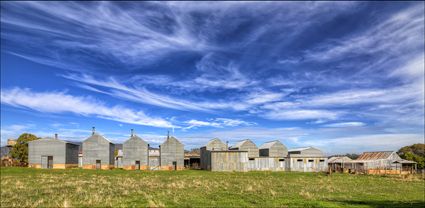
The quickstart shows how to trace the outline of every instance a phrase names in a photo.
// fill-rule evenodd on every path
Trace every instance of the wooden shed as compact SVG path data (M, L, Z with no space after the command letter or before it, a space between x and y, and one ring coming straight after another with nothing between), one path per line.
M131 130L131 134L130 138L123 143L123 150L122 148L123 156L123 169L130 170L144 170L148 169L148 144L141 138L136 135L135 135L133 130Z
M179 170L184 169L184 145L174 137L170 136L168 136L165 142L160 145L160 169L165 170Z
M95 130L93 127L92 135L85 140L82 144L83 164L83 169L112 169L114 166L114 155L115 145L109 140L103 136L95 132Z
M327 158L322 151L316 148L312 147L303 147L301 148L297 148L288 150L288 167L290 171L312 172L327 171Z
M236 144L230 147L229 150L233 150L246 151L248 152L248 158L252 160L255 158L259 157L259 150L257 146L251 140L247 139L236 143Z
M52 169L50 168L58 169L62 169L69 168L78 167L78 161L79 145L66 141L58 139L57 134L55 134L55 138L48 137L41 139L35 140L28 142L28 157L29 167L40 168L45 168Z

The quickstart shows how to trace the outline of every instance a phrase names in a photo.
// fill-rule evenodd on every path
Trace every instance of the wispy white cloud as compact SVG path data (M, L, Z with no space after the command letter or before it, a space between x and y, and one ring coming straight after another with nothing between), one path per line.
M193 119L185 122L188 126L183 129L189 129L201 127L212 127L219 128L228 127L245 126L249 126L257 124L253 122L249 122L238 119L221 118L217 118L215 119L211 119L207 121L202 121Z
M322 125L325 127L338 128L354 127L358 127L365 126L366 124L362 122L341 122L339 123L334 123Z
M85 116L96 116L100 118L127 123L149 126L160 127L164 127L168 128L173 126L170 122L160 118L151 117L147 115L142 111L136 111L132 109L120 106L108 106L99 101L89 97L82 97L74 96L61 92L34 92L29 89L14 88L12 89L1 89L1 103L4 104L20 108L32 109L40 112L59 113L67 113L65 112L73 113Z

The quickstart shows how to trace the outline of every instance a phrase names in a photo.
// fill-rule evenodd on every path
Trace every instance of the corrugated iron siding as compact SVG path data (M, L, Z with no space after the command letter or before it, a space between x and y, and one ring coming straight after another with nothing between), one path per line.
M178 141L178 140L173 137L171 137L165 141L160 147L160 166L173 166L173 161L177 162L177 167L184 168L184 145Z
M90 137L84 141L82 145L83 161L83 166L86 165L94 165L96 164L96 160L101 160L102 165L114 165L114 153L115 145L111 143L102 136L95 134Z
M274 158L265 157L261 158L256 158L253 160L249 160L249 170L260 171L285 171L286 163L285 165L286 162L284 158Z
M245 172L249 170L248 157L248 152L234 151L212 151L210 152L211 162L211 170L214 171L236 171Z
M147 166L148 164L148 145L145 141L138 137L133 136L129 139L123 143L123 155L122 162L124 166L126 166L135 165L135 161L140 161L140 166Z
M29 149L28 150L28 158L29 164L41 164L41 156L53 156L53 164L78 164L78 149L79 149L78 145L63 142L63 141L52 139L42 139L38 140L32 141L28 144Z

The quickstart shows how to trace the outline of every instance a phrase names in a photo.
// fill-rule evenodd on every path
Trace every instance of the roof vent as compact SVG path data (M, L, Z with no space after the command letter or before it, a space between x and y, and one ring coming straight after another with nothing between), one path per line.
M92 127L92 135L96 134L95 133L95 127Z
M131 129L131 137L135 136L134 135L134 129Z
M58 135L59 134L55 133L55 137L53 138L58 139Z

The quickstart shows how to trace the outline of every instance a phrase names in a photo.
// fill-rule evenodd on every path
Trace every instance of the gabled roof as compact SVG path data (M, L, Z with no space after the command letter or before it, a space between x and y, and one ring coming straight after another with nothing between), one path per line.
M73 142L68 141L54 138L50 137L45 137L40 139L29 141L32 142L47 141L55 141L65 143L67 144L80 145Z
M215 138L211 140L204 146L207 146L212 145L210 144L214 142L217 141L224 144L220 139L216 138Z
M163 144L171 140L173 140L177 142L178 143L183 145L184 144L179 141L179 140L172 136L170 136L165 139L167 140L162 143Z
M252 141L248 139L246 139L241 141L240 141L230 147L231 148L239 148L245 144L247 142L251 142L252 144Z
M258 148L261 149L268 149L272 147L274 145L278 143L283 144L278 140L273 141L267 142L263 144Z
M145 140L134 134L135 135L130 136L130 138L123 143L129 142L127 141L134 139L132 140L136 139L134 140L139 140L147 144L147 142Z
M372 160L385 159L389 158L394 151L379 151L375 152L365 152L360 155L356 160Z
M288 152L303 151L314 147L301 147L299 148L289 149Z
M107 141L112 144L113 144L111 141L104 136L97 133L92 134L90 137L89 137L85 140L87 140L91 138L98 137L99 137Z
M352 161L352 159L346 156L341 156L343 157L332 157L328 159L328 163L343 163Z

